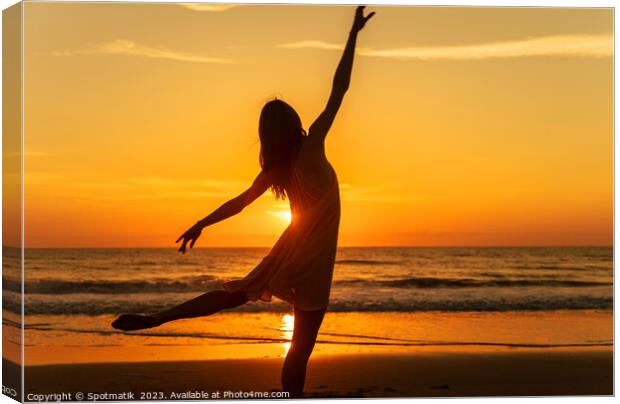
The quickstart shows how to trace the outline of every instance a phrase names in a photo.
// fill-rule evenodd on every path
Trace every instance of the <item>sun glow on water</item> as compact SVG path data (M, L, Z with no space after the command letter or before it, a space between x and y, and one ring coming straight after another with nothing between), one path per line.
M294 327L294 316L290 314L284 314L281 321L281 326L279 330L281 331L281 337L286 340L290 341L292 338ZM284 351L282 355L284 357L288 352L292 343L286 341L283 345Z

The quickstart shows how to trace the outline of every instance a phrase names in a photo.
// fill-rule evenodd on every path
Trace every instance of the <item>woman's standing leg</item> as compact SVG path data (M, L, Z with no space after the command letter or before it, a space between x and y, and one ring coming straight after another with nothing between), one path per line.
M321 326L326 310L306 311L295 309L294 318L294 329L290 348L286 356L283 366L281 379L283 391L289 392L290 397L299 397L303 393L307 364L314 347L320 326Z

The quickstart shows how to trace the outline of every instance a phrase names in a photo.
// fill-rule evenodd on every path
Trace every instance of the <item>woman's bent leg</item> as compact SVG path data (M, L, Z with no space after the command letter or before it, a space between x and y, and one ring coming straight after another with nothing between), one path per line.
M178 305L166 310L150 315L144 315L126 314L122 315L112 323L112 327L123 330L136 330L156 327L170 321L186 318L191 318L211 315L224 309L229 309L239 306L248 302L246 294L242 292L229 292L225 290L215 290L204 294L186 302Z
M305 380L307 364L314 347L320 326L321 326L325 313L325 309L313 311L304 311L295 309L294 318L294 330L290 348L286 356L283 366L281 379L283 391L289 392L290 397L300 397L303 391Z

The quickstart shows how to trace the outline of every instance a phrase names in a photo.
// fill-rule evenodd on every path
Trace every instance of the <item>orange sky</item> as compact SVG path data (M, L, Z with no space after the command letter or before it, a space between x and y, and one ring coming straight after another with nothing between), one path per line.
M343 204L340 245L611 245L613 232L612 9L368 7L378 13L360 35L351 86L327 141L327 153L340 178ZM306 129L323 108L353 13L352 7L318 6L277 6L195 7L176 4L91 4L25 3L25 234L27 247L171 246L185 229L249 185L259 169L257 125L260 108L268 98L277 94L298 109ZM286 225L286 205L267 194L240 215L204 231L197 246L266 246L272 244Z

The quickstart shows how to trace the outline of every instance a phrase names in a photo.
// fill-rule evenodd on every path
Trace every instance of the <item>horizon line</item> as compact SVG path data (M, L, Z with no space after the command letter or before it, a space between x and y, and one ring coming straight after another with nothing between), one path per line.
M582 245L569 244L565 245L373 245L361 245L357 246L353 245L338 246L337 249L358 248L614 248L613 244L609 245L597 244L584 244ZM116 247L106 246L69 246L57 247L51 246L47 247L24 247L23 250L46 249L110 249L108 250L119 249L178 249L178 247L142 246L120 246ZM262 246L215 246L197 247L191 248L194 250L233 249L257 249L272 248L274 245L264 245ZM22 249L22 247L9 246L3 245L2 249Z

